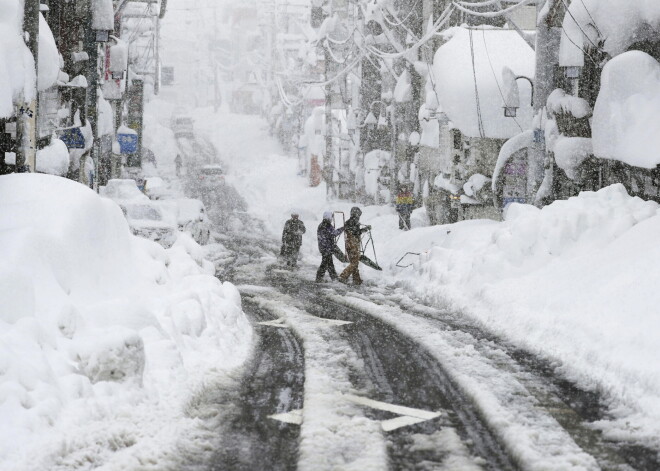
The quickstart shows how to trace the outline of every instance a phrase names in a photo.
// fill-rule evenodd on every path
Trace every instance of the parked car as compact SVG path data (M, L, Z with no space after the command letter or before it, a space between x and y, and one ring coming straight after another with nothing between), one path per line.
M177 225L164 216L162 209L139 190L135 181L131 179L112 179L101 190L101 195L116 202L122 210L134 235L152 240L167 248L173 245L177 237Z
M177 227L163 215L163 211L153 202L148 200L146 201L127 201L119 203L132 231L134 235L152 240L160 244L165 248L170 248L176 240L177 236Z
M175 198L158 201L158 204L172 220L176 222L179 231L189 233L198 244L203 245L207 244L210 238L211 222L210 224L205 207L201 200L189 198Z

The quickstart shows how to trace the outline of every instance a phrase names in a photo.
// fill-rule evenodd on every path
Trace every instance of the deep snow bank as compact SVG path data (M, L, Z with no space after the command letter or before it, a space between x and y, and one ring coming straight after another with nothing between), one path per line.
M88 447L94 460L104 462L103 442L107 440L108 455L122 438L108 436L119 415L124 421L140 415L144 429L127 427L130 439L122 435L130 454L140 455L140 443L147 435L177 428L177 419L183 420L183 403L211 372L241 364L246 355L252 331L241 309L240 295L233 285L216 280L211 264L203 260L199 246L184 236L168 251L152 242L132 236L119 207L76 182L53 176L24 174L0 176L0 372L0 469L24 469L28 462L36 469L51 469L52 461L65 462L69 443L76 441L75 453L81 454Z
M657 204L630 197L620 184L596 192L585 192L566 201L558 201L540 210L531 206L511 205L503 222L477 221L417 229L392 240L385 249L385 256L411 251L423 253L414 267L403 269L391 267L398 278L404 278L411 287L427 298L443 304L450 300L489 328L534 352L556 361L564 375L584 388L600 391L610 406L611 419L599 424L611 437L641 440L660 447L660 352L657 348L660 337L660 318L657 314L660 297L657 283L660 273L660 217Z

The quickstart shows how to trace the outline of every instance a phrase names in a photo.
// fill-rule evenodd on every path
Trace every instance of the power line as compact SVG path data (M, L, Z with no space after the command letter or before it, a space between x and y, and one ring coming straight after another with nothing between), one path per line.
M505 106L507 106L506 99L504 96L502 89L500 85L491 60L488 49L485 34L485 30L482 29L482 34L484 46L487 58L492 72L500 94L503 100ZM522 126L519 124L517 119L514 116L513 118L522 133L523 129Z
M485 138L485 132L482 117L478 87L477 82L475 59L474 47L473 40L473 33L471 29L469 29L469 35L471 55L474 83L475 94L478 123L479 132L481 138Z
M565 7L566 7L566 11L570 17L571 17L582 33L596 49L596 50L600 50L600 49L591 39L582 28L580 24L570 10L569 6L566 2L566 0L561 0ZM563 30L563 26L562 24L562 28Z

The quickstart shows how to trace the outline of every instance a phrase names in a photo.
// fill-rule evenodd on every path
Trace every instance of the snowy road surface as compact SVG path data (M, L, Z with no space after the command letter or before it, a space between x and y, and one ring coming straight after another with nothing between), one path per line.
M281 268L276 257L279 245L265 231L262 223L243 213L211 213L222 219L225 228L237 227L240 234L226 230L210 253L215 256L221 277L238 285L247 311L259 335L252 360L241 383L240 393L233 396L236 412L221 427L221 442L210 469L356 469L430 469L523 469L530 470L651 469L630 450L605 442L583 423L592 419L596 400L554 377L542 363L489 336L454 313L430 307L413 300L400 288L369 283L358 289L337 284L312 283L315 267L305 265L293 272Z

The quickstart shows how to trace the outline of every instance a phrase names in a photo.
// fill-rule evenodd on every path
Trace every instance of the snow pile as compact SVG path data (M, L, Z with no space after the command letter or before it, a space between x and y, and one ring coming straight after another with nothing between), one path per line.
M553 142L553 149L556 164L566 173L567 177L573 180L577 179L577 170L581 164L593 154L592 138L570 137L558 136Z
M68 171L70 163L70 158L68 149L65 143L59 139L53 138L50 145L42 149L37 151L36 162L36 170L39 172L62 176L66 175Z
M469 29L459 27L448 30L445 34L450 40L435 53L433 71L436 91L443 111L463 134L470 137L483 137L503 139L512 137L530 126L533 113L531 105L531 88L527 81L523 80L518 81L521 104L516 120L504 117L504 101L502 75L502 70L507 67L519 76L524 76L533 80L534 76L535 57L534 52L529 46L515 31L495 29Z
M573 96L568 94L562 89L556 89L549 95L547 102L547 110L554 115L563 114L567 114L579 119L589 117L592 112L591 107L585 99Z
M571 2L569 12L565 15L562 27L563 31L560 52L560 66L582 66L584 62L584 55L582 50L599 44L602 39L604 49L610 56L615 56L624 52L634 43L649 40L655 40L660 30L660 2L649 0L585 0L578 2Z
M59 177L21 174L0 177L0 297L0 423L0 469L53 469L55 465L81 460L101 466L110 455L123 461L126 469L135 469L143 454L171 448L178 427L186 423L182 407L193 389L215 372L242 363L251 338L251 329L242 311L239 293L233 285L216 280L211 264L203 260L196 244L182 235L172 249L166 250L149 241L133 237L119 207L80 184Z
M22 39L20 26L22 18L21 9L18 0L1 0L0 5L1 14L0 19L0 117L7 117L12 116L14 99L22 93L26 93L25 98L30 100L34 97L28 84L34 83L35 76L34 61L27 47Z
M112 0L93 0L92 11L92 28L96 30L114 31L114 9Z
M409 72L406 68L402 73L398 79L394 91L394 98L396 102L402 103L406 103L412 101L412 88L411 77Z
M440 304L452 298L460 307L499 334L536 353L555 361L563 375L585 389L599 391L610 408L611 419L596 424L611 438L642 440L656 447L660 445L660 352L657 348L660 323L657 313L660 293L657 289L660 261L660 217L657 204L628 196L622 185L613 185L597 192L585 192L566 201L558 201L540 210L532 206L513 204L508 207L504 222L468 221L449 226L422 228L392 238L379 255L383 259L395 261L406 251L423 253L414 271L398 271L397 275L407 277L412 290Z
M22 3L17 0L0 0L0 7L0 71L0 117L10 117L13 112L13 105L22 93L26 102L30 102L34 97L33 86L35 78L34 60L21 35L22 27ZM44 90L55 84L59 73L59 54L51 31L41 13L39 19L40 32L39 37L39 71L38 84L39 90Z
M630 51L614 58L603 68L601 89L594 110L592 129L594 152L598 157L619 160L637 167L653 168L660 163L660 123L657 118L660 107L660 63L647 54L639 51Z
M60 57L53 34L48 24L40 12L39 19L38 66L38 87L39 91L43 91L55 85L60 71Z

